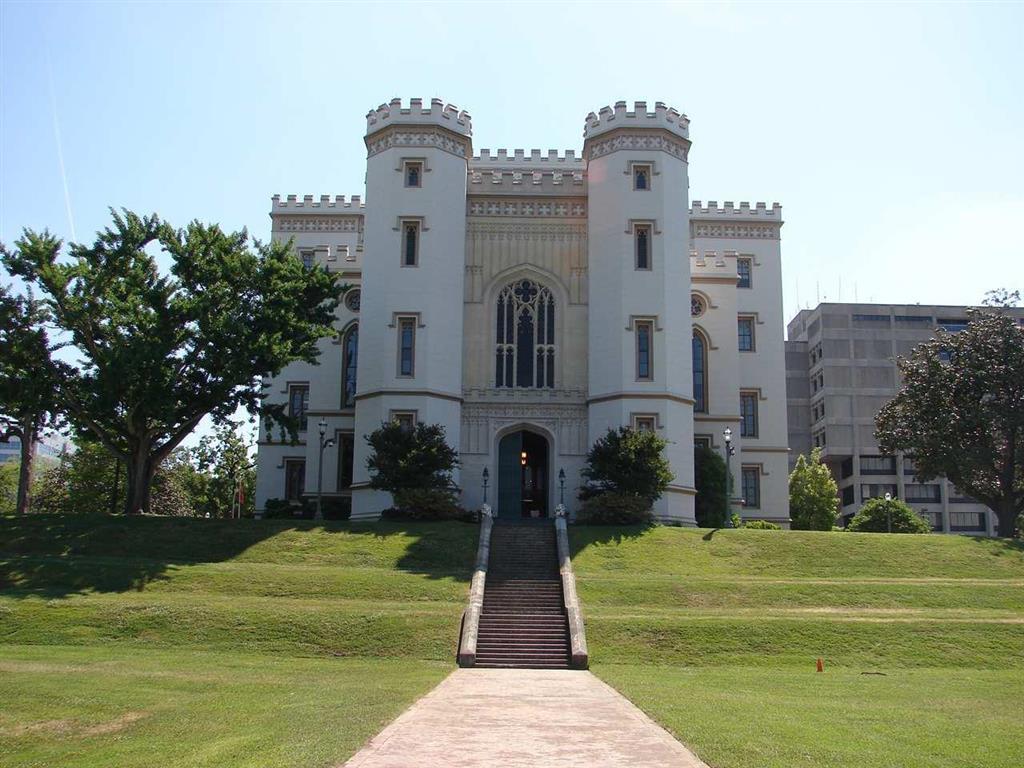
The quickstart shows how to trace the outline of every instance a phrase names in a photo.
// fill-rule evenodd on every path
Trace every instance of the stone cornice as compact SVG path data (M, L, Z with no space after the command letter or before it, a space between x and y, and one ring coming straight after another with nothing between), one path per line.
M719 238L744 239L781 240L781 222L762 223L740 222L724 222L712 220L702 220L698 218L691 218L691 238Z
M585 142L583 154L588 162L619 150L647 150L662 151L686 163L691 142L665 129L635 128L624 127L602 134Z
M357 233L363 231L363 214L272 214L272 231L277 232L348 232Z
M472 221L467 223L467 238L496 241L501 240L539 240L563 242L572 242L585 241L587 237L587 228L584 222L561 223L527 222L496 222Z
M476 198L470 197L467 201L467 215L472 216L559 218L585 218L587 214L586 197L556 198L516 198L512 199L494 198Z
M472 155L470 138L440 127L427 125L421 126L399 124L390 126L366 137L365 141L369 157L392 148L436 148L464 159Z

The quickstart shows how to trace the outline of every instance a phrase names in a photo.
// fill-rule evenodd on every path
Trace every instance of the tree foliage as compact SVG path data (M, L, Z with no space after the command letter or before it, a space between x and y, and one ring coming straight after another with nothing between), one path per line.
M112 212L113 226L99 233L93 245L70 244L70 261L58 261L63 242L46 232L25 231L15 251L2 251L6 268L40 290L55 325L77 357L76 365L50 358L44 368L57 378L60 404L78 430L99 441L128 467L127 513L149 510L151 482L161 462L209 414L218 422L229 418L241 405L253 412L261 408L269 420L285 425L294 436L297 425L286 415L285 404L261 405L262 376L276 376L286 364L298 360L316 363L318 341L333 334L332 322L341 291L334 276L320 268L306 269L287 244L250 242L246 231L226 233L217 226L193 222L178 230L156 217ZM171 260L170 274L160 274L153 252L158 250Z
M652 431L645 430L639 431L624 427L617 430L609 429L604 437L597 439L589 451L582 474L587 483L581 490L581 498L585 499L606 492L637 496L646 501L649 506L663 494L673 476L669 463L663 452L668 442Z
M411 504L416 492L426 490L450 491L453 485L452 473L459 464L458 453L448 445L444 427L438 424L417 423L412 429L396 421L386 423L365 438L372 450L366 464L371 476L370 488L391 492L400 508Z
M697 446L694 453L695 487L696 491L695 506L696 521L699 527L714 528L722 527L726 522L727 502L727 471L726 462L719 453L706 446Z
M821 448L814 448L809 458L800 454L789 478L789 489L791 528L795 530L815 530L830 531L834 525L839 508L838 486L827 466L821 462Z
M21 447L15 511L23 515L30 510L32 481L37 440L45 429L55 426L59 416L56 380L48 366L50 342L44 325L46 309L31 296L15 296L8 287L0 286L0 440L19 439ZM6 252L0 244L0 254Z
M937 332L935 340L919 345L908 358L898 360L903 385L895 398L882 408L876 418L876 434L881 450L893 454L899 450L914 457L918 482L944 475L963 492L983 502L997 513L1000 536L1012 537L1016 519L1024 509L1024 327L1002 310L968 310L969 320L966 329L957 333Z
M189 487L194 506L201 516L220 517L229 517L236 513L245 518L254 514L254 497L256 477L255 465L249 455L249 447L240 434L241 424L232 420L228 420L216 427L213 433L204 436L195 447L188 452L187 469L181 469L185 485Z
M931 528L928 522L904 502L899 499L872 498L867 501L856 514L846 529L853 532L929 533Z

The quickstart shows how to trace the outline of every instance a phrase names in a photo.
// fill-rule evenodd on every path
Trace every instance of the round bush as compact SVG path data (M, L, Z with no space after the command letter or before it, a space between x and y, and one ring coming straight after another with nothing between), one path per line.
M456 503L453 492L447 489L431 488L419 488L415 489L404 489L394 492L396 506L383 511L382 518L393 520L451 520L460 518L466 514Z
M768 530L782 530L780 525L770 521L757 519L748 521L743 524L742 527L747 529Z
M590 497L583 501L576 517L578 523L602 525L615 525L648 524L654 521L649 502L639 495L613 492L606 492Z
M874 498L865 503L850 522L847 530L854 532L882 532L924 534L932 532L930 524L903 501L895 499Z

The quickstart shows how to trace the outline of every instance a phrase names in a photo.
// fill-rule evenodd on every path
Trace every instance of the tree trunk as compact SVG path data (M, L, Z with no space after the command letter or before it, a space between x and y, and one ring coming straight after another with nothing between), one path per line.
M998 536L1005 538L1012 538L1015 530L1018 513L1015 507L1013 495L1012 494L1004 494L996 511L998 523Z
M125 515L141 514L150 512L150 497L152 481L154 473L148 443L143 443L138 446L126 463L126 478L127 488L125 510Z
M31 489L32 473L36 450L36 432L34 420L26 419L20 424L21 434L21 461L19 474L16 513L20 515L28 514L31 506Z

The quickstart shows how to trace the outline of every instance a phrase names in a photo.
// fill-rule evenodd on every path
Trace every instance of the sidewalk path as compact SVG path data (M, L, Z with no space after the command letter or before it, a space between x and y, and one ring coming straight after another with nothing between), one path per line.
M708 768L702 761L613 689L588 672L531 670L459 669L388 726L345 764L345 768L536 768L580 768Z

